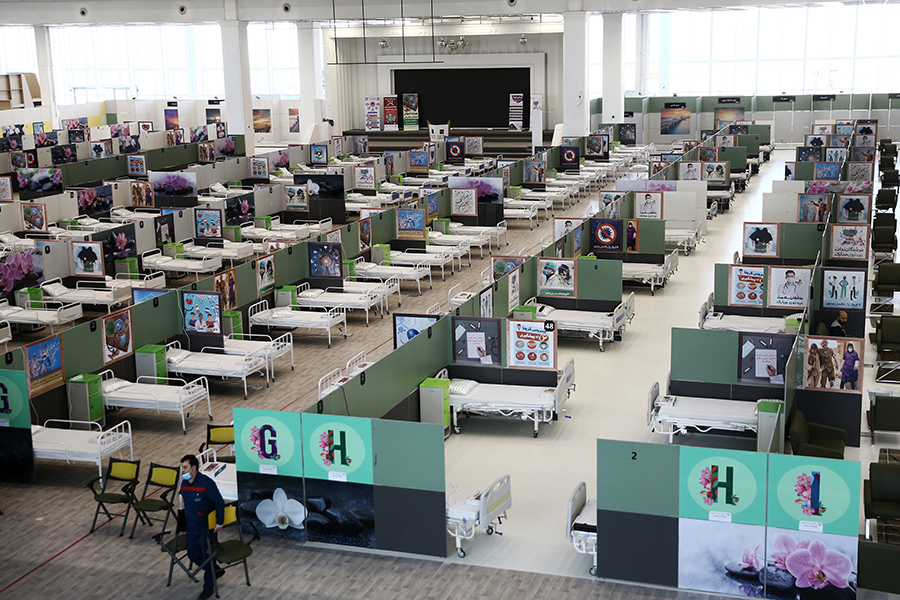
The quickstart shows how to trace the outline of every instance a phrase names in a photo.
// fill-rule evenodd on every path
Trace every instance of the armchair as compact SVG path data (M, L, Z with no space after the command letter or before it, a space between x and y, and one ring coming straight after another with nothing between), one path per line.
M793 453L795 455L827 458L842 459L847 435L845 430L838 428L815 423L808 423L802 411L796 410L789 428L789 435Z

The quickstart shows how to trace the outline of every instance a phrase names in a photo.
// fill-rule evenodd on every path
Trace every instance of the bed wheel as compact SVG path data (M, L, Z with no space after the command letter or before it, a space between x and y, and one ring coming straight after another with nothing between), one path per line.
M454 427L454 432L455 434L459 434L461 433L461 429L458 427Z
M183 435L186 435L186 429L183 429Z
M597 568L596 566L592 566L589 571L589 574L592 576L597 576Z
M600 352L605 352L605 348L602 346L599 347Z
M209 420L211 421L213 420L213 416L211 415L207 415L209 416Z
M487 536L488 535L492 535L494 532L494 527L489 525L486 529Z
M465 550L461 548L458 548L457 551L458 556L461 558L465 558L466 554Z
M533 437L536 438L538 437L538 432L536 429L533 433Z
M655 294L654 290L651 290L651 296L654 296Z

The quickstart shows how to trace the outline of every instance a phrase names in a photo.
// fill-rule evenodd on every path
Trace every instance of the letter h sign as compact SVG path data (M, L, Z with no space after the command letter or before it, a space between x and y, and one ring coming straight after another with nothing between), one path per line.
M711 492L713 501L718 503L718 493L720 489L724 489L725 493L725 504L732 505L736 504L734 496L733 487L734 480L733 473L733 467L729 466L725 468L727 480L723 481L719 479L719 469L718 465L712 465L710 469L710 476L712 487Z

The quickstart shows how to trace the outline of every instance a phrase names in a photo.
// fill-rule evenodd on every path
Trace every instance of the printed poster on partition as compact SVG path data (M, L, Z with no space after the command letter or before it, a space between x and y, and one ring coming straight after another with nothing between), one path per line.
M580 230L583 220L569 217L554 217L554 240L557 240L565 236L569 233L578 229Z
M556 369L556 351L557 341L554 321L537 321L507 320L508 328L507 342L508 352L507 362L509 368Z
M383 96L384 108L384 131L397 131L399 128L398 101L398 97L394 95Z
M867 280L867 272L863 270L831 269L823 268L822 309L832 308L843 309L862 309L864 305L865 288Z
M508 282L508 314L512 312L520 303L520 283L521 269L517 267L517 268L509 273Z
M730 265L729 276L729 285L728 306L763 306L763 293L765 270L765 266Z
M593 251L612 252L624 252L624 247L623 222L620 220L591 219L591 248Z
M530 109L531 113L538 111L542 111L543 109L542 94L531 94L531 98Z
M493 286L488 286L480 295L480 316L489 318L493 316Z
M635 192L635 211L638 219L663 219L663 192Z
M524 101L524 94L509 94L509 130L514 131L521 131L523 127Z
M418 94L402 94L403 108L403 118L404 130L418 130L419 126L419 108L418 103L419 99Z
M104 342L103 347L104 364L108 364L132 354L134 350L133 343L131 309L127 308L121 311L103 317L101 321Z
M758 256L777 257L779 252L778 239L779 241L778 223L744 223L743 248L743 257L749 257Z
M805 351L803 355L803 388L836 391L858 392L863 378L863 365L864 339L806 335L805 341Z
M491 255L491 268L493 279L495 282L500 280L505 275L514 271L514 270L525 262L526 258L518 256L503 256Z
M768 307L789 308L806 308L809 304L809 293L813 269L804 267L793 267L769 266L768 271Z
M214 291L221 293L222 303L222 310L227 311L236 310L238 306L237 301L237 292L236 273L234 269L229 270L219 273L214 276Z
M397 239L406 240L422 240L426 239L425 226L425 211L422 209L396 209L397 235Z
M371 217L359 219L358 223L359 245L359 251L363 252L367 250L371 247L372 237L372 222Z
M831 247L830 258L846 260L868 260L869 226L865 225L832 224L831 229Z
M365 127L366 131L380 131L380 96L365 96Z
M221 320L222 300L222 294L215 292L183 291L182 296L182 307L185 332L196 333L222 334Z
M256 262L256 273L258 293L260 297L274 289L276 280L275 269L275 254L270 254L260 257Z
M65 383L61 336L59 334L25 346L26 372L28 380L29 397L34 397L53 389ZM1 417L10 418L5 414L0 416Z
M551 258L538 258L537 292L538 296L576 297L577 281L577 261L573 259Z

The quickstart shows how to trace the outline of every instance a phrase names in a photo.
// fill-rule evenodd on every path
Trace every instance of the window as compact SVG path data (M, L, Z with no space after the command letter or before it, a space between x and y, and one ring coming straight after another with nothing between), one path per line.
M252 94L279 95L284 98L299 98L300 92L299 48L297 28L293 23L251 23L248 27L249 61L251 90Z
M0 27L0 73L19 72L25 72L38 73L38 67L34 31L32 27Z

